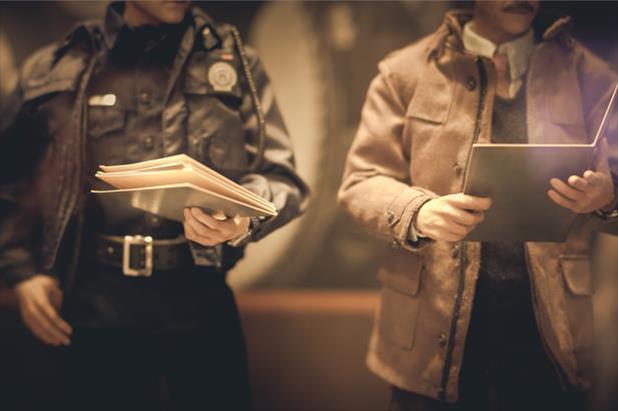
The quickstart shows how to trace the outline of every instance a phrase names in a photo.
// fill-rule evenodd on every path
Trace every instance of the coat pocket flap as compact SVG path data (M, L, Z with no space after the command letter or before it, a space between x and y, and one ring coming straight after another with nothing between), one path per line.
M423 266L420 258L416 255L402 250L394 251L397 255L388 256L386 264L380 269L378 276L381 282L387 287L396 291L411 296L417 295L420 289L421 275Z
M588 256L570 255L563 255L559 257L559 261L566 285L572 294L580 296L587 296L592 295L594 289L593 285L591 263Z
M406 112L406 117L417 118L430 122L440 124L445 123L448 117L453 97L452 85L446 77L435 67L431 65L424 70L424 75L421 76Z

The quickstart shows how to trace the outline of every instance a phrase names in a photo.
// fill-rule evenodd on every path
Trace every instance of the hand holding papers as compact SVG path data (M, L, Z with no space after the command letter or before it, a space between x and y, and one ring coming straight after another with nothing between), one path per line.
M253 217L278 215L273 204L231 180L184 154L129 164L110 166L100 166L101 171L96 173L96 177L112 185L115 189L91 191L96 194L120 204L128 204L136 208L177 221L183 221L183 210L187 207L199 207L211 213L220 211L229 216Z
M464 184L464 193L476 196L491 197L493 201L492 208L485 213L485 221L477 226L465 239L469 241L538 241L561 242L565 240L571 225L576 217L572 210L556 203L548 195L551 179L554 190L555 179L567 182L571 176L582 176L585 171L592 168L594 158L618 89L616 85L592 144L474 144Z

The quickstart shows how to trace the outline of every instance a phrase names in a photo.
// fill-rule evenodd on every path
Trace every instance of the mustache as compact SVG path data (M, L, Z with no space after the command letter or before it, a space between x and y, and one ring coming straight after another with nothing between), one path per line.
M502 9L502 11L506 12L517 11L523 11L534 12L535 9L534 6L527 1L514 1L507 3Z

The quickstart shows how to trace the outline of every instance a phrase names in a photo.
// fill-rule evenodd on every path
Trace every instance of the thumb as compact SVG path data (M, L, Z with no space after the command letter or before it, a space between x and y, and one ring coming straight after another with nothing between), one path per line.
M219 221L223 221L227 219L227 217L223 211L221 210L217 210L210 215L215 219Z
M62 305L63 297L63 293L59 286L57 282L54 282L48 289L48 294L50 301L51 304L53 305L55 309L60 310L60 309Z

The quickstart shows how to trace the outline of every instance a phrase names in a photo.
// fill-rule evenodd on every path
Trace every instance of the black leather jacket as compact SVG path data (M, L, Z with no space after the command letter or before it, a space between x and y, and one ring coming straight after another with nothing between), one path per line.
M34 53L23 66L18 87L2 110L0 125L0 277L12 285L37 273L53 274L70 281L78 257L81 232L83 227L85 198L88 194L85 131L85 94L95 63L109 49L101 22L85 22L76 26L63 43L50 45ZM257 170L249 169L258 145L258 124L239 56L235 49L230 26L216 24L197 7L191 10L192 21L181 40L172 68L161 120L165 154L177 152L178 145L186 147L187 154L211 166L275 204L279 212L278 216L263 222L253 229L252 240L258 240L297 216L307 207L308 188L295 171L294 158L287 132L273 96L272 86L255 52L247 47L246 51L266 120L266 142L263 160ZM216 89L208 76L210 66L224 60L236 69L238 81L231 89ZM229 269L242 255L242 249L223 251L222 269ZM200 252L193 255L199 265Z

